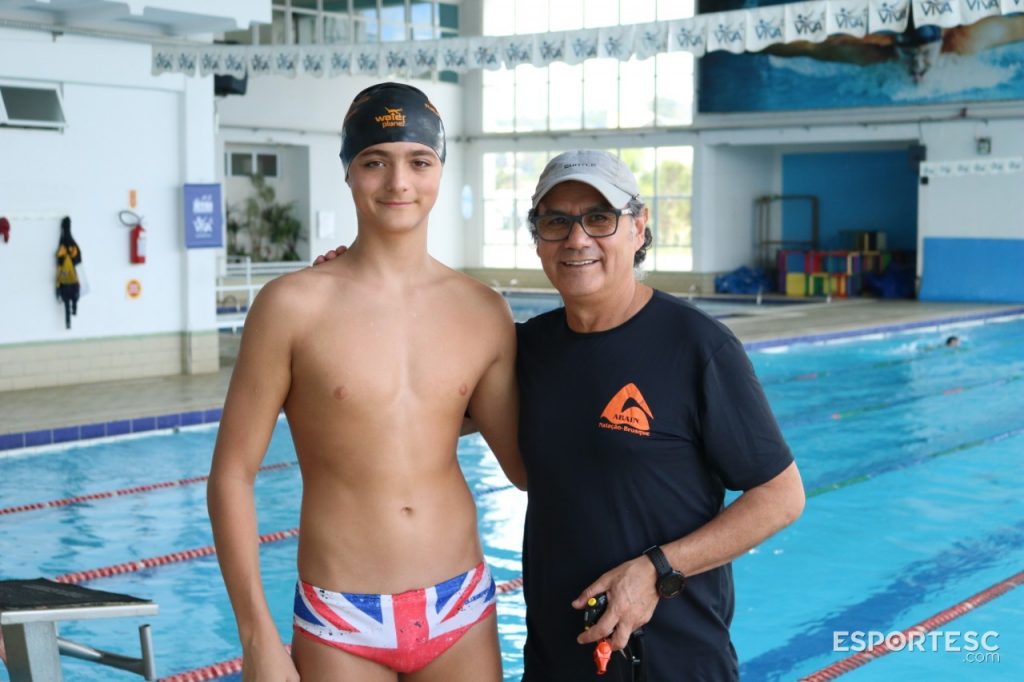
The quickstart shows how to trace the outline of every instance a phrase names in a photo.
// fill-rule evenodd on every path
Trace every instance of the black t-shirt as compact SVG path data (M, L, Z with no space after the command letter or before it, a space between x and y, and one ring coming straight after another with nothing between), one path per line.
M623 325L603 332L583 334L571 331L561 308L518 325L518 373L521 407L519 440L528 475L529 497L523 553L527 621L526 682L597 680L591 646L579 646L574 639L582 630L582 614L570 602L604 572L643 553L649 546L671 542L703 526L722 510L725 489L746 490L772 479L793 461L742 346L728 329L696 307L657 290L646 306ZM739 668L728 630L733 613L732 567L726 565L688 578L683 595L659 603L646 629L645 644L649 682L737 679ZM622 656L614 655L604 681L630 680Z

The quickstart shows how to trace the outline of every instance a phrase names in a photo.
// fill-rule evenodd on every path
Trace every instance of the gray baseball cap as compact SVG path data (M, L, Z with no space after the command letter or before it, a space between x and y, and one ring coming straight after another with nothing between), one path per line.
M562 153L550 160L540 176L532 200L532 207L536 209L541 200L554 186L567 181L576 181L590 185L600 192L613 208L623 208L631 198L639 197L639 189L634 174L619 157L608 152L596 150L575 150Z

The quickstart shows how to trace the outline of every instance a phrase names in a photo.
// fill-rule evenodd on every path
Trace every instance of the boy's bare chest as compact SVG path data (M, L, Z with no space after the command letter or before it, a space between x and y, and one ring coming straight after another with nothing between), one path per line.
M471 321L457 315L381 312L340 320L327 320L296 349L293 358L293 387L304 386L310 397L317 396L343 402L353 398L382 407L403 405L432 404L436 407L466 401L480 377L494 359L495 349L487 334L475 329Z

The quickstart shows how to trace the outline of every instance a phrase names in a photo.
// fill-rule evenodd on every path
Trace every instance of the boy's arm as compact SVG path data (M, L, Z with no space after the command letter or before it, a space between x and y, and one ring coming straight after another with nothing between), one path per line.
M480 379L469 402L469 424L477 427L495 455L507 478L521 490L526 490L527 484L525 469L518 449L518 389L515 370L516 344L515 328L506 304L499 299L501 319L498 341L498 352L495 360Z
M277 679L298 680L270 614L260 577L257 520L254 496L254 482L281 409L288 394L291 380L291 342L296 320L288 295L290 287L273 281L263 289L248 313L239 353L230 384L219 428L208 485L208 507L218 559L234 612L249 674L273 674Z

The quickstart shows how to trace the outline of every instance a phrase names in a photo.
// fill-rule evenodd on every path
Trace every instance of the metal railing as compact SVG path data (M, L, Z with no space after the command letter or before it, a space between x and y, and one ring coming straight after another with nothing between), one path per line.
M300 261L272 262L253 262L249 256L226 256L218 262L216 293L217 321L218 328L224 330L236 330L244 325L244 321L256 295L265 283L279 276L307 267L308 263Z

